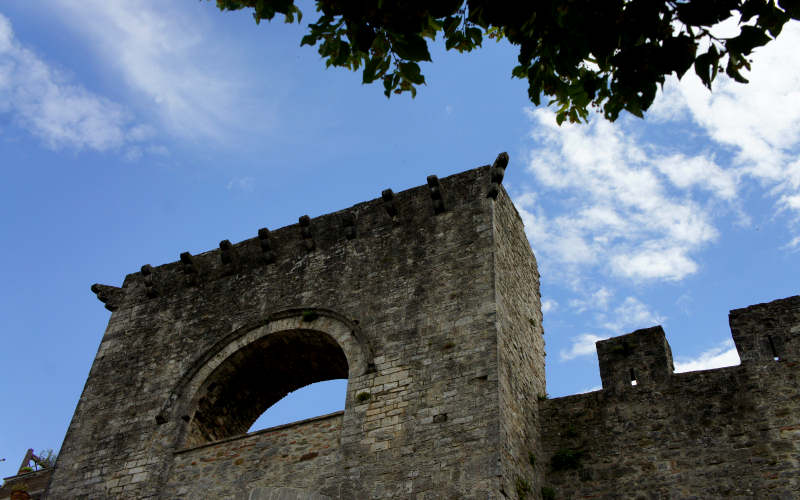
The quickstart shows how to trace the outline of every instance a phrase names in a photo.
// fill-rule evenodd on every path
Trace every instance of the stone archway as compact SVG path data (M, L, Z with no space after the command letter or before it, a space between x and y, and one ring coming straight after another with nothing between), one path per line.
M276 314L264 325L247 331L217 349L213 355L207 356L180 391L178 409L181 418L189 424L178 447L186 448L246 433L250 426L263 412L290 392L316 382L343 378L348 379L365 373L371 364L369 349L360 343L355 326L329 312L321 310L291 310Z

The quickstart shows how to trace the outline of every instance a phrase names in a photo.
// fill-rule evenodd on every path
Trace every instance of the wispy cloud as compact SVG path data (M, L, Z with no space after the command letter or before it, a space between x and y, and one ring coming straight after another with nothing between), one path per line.
M800 23L791 22L776 40L757 52L748 85L740 85L721 74L711 94L694 75L668 82L651 110L646 123L623 118L612 124L593 116L589 124L556 126L553 113L544 109L526 110L533 124L528 169L534 180L535 190L518 192L515 199L535 250L551 273L559 273L562 279L582 284L586 272L597 272L604 278L622 278L632 282L679 281L699 271L698 253L718 238L720 214L734 212L742 223L749 219L739 199L742 192L760 186L775 201L775 214L789 214L789 227L800 228L800 91L800 50ZM668 146L639 133L644 123L672 137ZM688 145L695 136L707 137L706 150L700 152ZM800 237L793 233L786 245L790 249L800 245ZM716 156L725 156L725 163L720 163Z
M202 10L168 2L110 2L103 0L56 0L66 21L87 36L110 68L118 73L132 90L145 97L143 106L159 115L168 131L186 138L222 141L242 132L257 123L263 130L266 103L260 103L258 111L246 101L252 94L248 86L253 76L243 74L245 68L235 63L236 48L224 46L225 42L210 34L212 28L202 16Z
M752 69L747 76L750 81L747 85L738 84L723 76L715 84L713 92L709 92L694 75L689 75L679 82L674 79L668 81L663 95L655 102L651 112L652 118L666 125L687 116L714 142L735 152L734 163L728 170L730 174L726 177L711 169L703 169L709 174L707 180L717 184L706 184L711 189L717 189L720 196L730 192L729 182L732 177L747 177L766 187L775 200L777 210L791 212L796 223L800 217L800 161L796 160L800 149L800 73L796 70L800 65L800 52L796 49L800 41L800 23L793 21L786 25L778 38L755 53Z
M613 335L623 334L637 329L656 325L663 322L666 318L656 313L635 297L628 296L611 311L606 313L608 299L611 295L606 288L601 288L591 296L604 298L606 304L587 304L587 308L591 307L595 310L601 310L594 316L597 327L608 331ZM584 333L570 339L570 347L561 350L559 354L562 361L571 360L583 356L593 355L596 351L595 343L600 340L605 340L611 335L600 335L596 333Z
M603 323L603 327L608 330L618 334L629 333L625 330L633 330L652 326L664 322L664 317L652 311L643 303L634 297L628 296L620 305L616 307L612 318Z
M695 357L682 357L674 360L675 372L685 372L710 369L737 365L741 362L732 340L728 339L717 346L703 352Z
M546 313L553 312L557 310L559 305L557 301L550 299L546 299L542 301L542 312L546 314Z
M150 139L148 128L135 124L125 107L69 81L34 52L24 46L15 38L11 23L6 17L0 15L0 113L8 113L15 122L43 140L47 146L55 149L65 147L103 151L116 149Z
M596 348L595 343L598 341L607 339L609 336L600 336L593 334L582 334L571 339L572 343L569 348L560 351L560 359L563 361L571 360L582 356L586 356L596 353Z
M578 298L572 299L568 302L570 306L575 312L580 313L590 309L605 311L608 307L609 301L613 295L613 292L603 285L594 292L590 293L587 297L582 299Z
M548 201L547 209L536 197L526 193L516 199L535 250L544 254L548 261L561 264L566 271L575 272L611 263L609 269L613 274L636 281L649 280L677 281L697 271L697 264L691 254L716 239L718 233L708 209L696 200L690 190L678 191L673 187L710 186L702 179L711 174L702 169L722 171L711 159L700 157L679 158L673 155L660 155L639 144L635 136L626 133L622 125L594 119L587 125L556 125L553 112L537 109L528 112L536 125L532 133L535 144L528 163L528 170L536 180L537 188L555 192L560 202ZM734 178L726 178L709 189L730 199L736 191Z

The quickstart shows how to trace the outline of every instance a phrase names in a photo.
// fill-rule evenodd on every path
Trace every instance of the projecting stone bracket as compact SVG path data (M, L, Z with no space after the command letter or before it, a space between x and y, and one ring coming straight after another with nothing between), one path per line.
M237 266L239 262L239 257L238 253L236 249L229 240L223 240L219 243L220 253L220 259L222 264L228 266L230 271L234 270Z
M141 267L141 274L143 282L145 289L145 295L149 298L154 298L161 294L154 281L153 269L151 265L147 264Z
M427 183L430 191L430 195L433 203L434 214L438 214L442 213L446 210L442 194L441 186L438 177L434 175L427 176Z
M265 264L270 264L274 262L276 258L274 250L271 244L270 237L270 230L266 228L262 228L258 230L258 237L262 254L262 258Z
M508 153L504 152L498 155L490 170L490 185L487 194L488 198L496 199L499 193L499 188L503 180L505 171L509 161Z
M99 284L93 284L91 287L91 291L96 294L97 298L104 304L106 309L113 312L117 310L125 296L125 292L122 288Z
M311 230L310 223L310 219L308 215L304 215L299 218L299 222L301 233L302 238L305 249L310 252L314 250L316 246L313 237Z
M394 200L395 196L391 189L387 189L382 191L381 196L383 203L384 208L389 217L396 221L398 213Z

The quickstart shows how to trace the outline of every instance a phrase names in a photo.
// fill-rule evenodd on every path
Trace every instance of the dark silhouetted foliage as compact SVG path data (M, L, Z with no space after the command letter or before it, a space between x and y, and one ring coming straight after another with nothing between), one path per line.
M441 33L447 48L466 53L479 47L485 39L506 39L519 49L518 64L510 73L515 77L528 80L529 99L538 106L544 94L557 108L558 123L585 121L592 106L613 122L623 109L641 118L653 101L658 87L670 73L681 77L692 67L708 88L721 70L736 81L746 83L741 71L749 68L751 51L772 41L790 19L800 19L800 0L558 0L526 2L479 0L410 0L390 1L360 0L316 0L319 18L311 24L300 45L316 45L327 66L339 66L362 71L363 84L381 80L386 96L408 92L415 96L417 86L426 82L418 63L431 60L427 43ZM282 14L287 22L300 22L302 14L292 0L216 0L220 10L253 8L256 22ZM742 31L735 37L725 39L714 36L708 28L722 21L738 17Z

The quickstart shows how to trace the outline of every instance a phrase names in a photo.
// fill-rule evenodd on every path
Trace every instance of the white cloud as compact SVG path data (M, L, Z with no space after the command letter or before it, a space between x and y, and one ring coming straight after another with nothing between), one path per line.
M614 311L614 317L603 324L604 328L620 334L629 332L623 330L634 330L649 327L663 322L665 318L652 311L643 303L634 297L628 296Z
M776 214L788 214L790 227L800 228L800 136L800 50L800 23L791 21L775 41L756 51L749 84L743 86L720 74L712 94L689 72L682 81L669 80L648 114L645 122L623 118L612 124L595 115L588 124L556 126L553 113L544 109L527 110L534 125L531 135L534 142L528 161L528 170L534 177L537 196L524 192L515 198L529 237L547 272L579 284L588 270L633 281L679 281L699 271L698 253L717 239L719 214L734 213L741 224L749 223L739 195L760 185L774 201ZM639 134L649 124L670 135L670 145L661 145ZM793 233L785 247L792 250L800 245L800 237ZM733 34L739 29L734 22L716 28ZM695 151L693 143L708 137L704 151ZM717 157L727 158L723 164Z
M602 286L594 292L584 299L570 299L569 304L578 314L589 309L598 310L607 310L610 299L613 295L613 292L604 286Z
M72 84L32 51L16 41L10 21L0 14L0 112L9 113L15 121L41 139L51 148L69 147L102 151L115 149L144 139L144 128L132 124L132 119L124 107L101 96L95 94L78 85Z
M569 349L560 351L560 360L565 361L570 360L582 356L594 354L596 351L595 343L598 341L607 339L609 336L599 336L592 334L582 334L571 339L572 343Z
M674 79L668 80L663 93L655 102L650 113L653 119L666 123L686 114L714 142L735 152L734 164L728 168L729 176L721 175L712 168L703 168L708 175L704 181L709 189L716 189L718 195L728 195L732 178L746 176L766 186L775 198L777 209L793 212L796 217L800 216L800 162L794 160L800 152L800 74L797 70L800 65L800 22L790 21L776 40L757 50L753 56L752 70L745 76L751 81L745 86L721 75L714 84L713 92L709 92L694 74L688 74L679 82ZM680 169L671 174L680 174Z
M606 313L601 313L596 316L596 324L616 334L621 334L641 328L652 326L663 322L665 318L652 311L643 303L634 297L628 296L611 312L610 319ZM572 345L567 349L562 349L559 353L561 361L565 361L596 353L595 342L609 338L609 336L602 336L591 333L585 333L570 339ZM607 288L602 288L590 295L607 303L612 294ZM584 306L598 309L597 304L587 300ZM604 304L601 309L606 309L608 304Z
M611 268L619 275L634 279L659 279L677 281L697 271L697 264L687 254L688 249L679 246L661 245L657 242L647 242L640 248L633 249L628 253L620 253L611 257Z
M677 188L686 189L694 187L710 191L718 197L725 200L730 200L735 196L737 181L733 172L723 169L706 157L699 157L688 158L681 154L676 154L661 159L656 162L657 167Z
M719 345L704 352L693 358L689 357L685 357L674 360L675 372L685 372L703 370L738 365L740 361L738 354L732 340L728 339Z
M528 170L537 179L537 190L556 192L556 196L547 198L549 205L546 210L537 197L524 194L515 198L534 248L550 263L561 265L563 271L578 273L581 269L611 262L610 271L617 275L634 280L679 280L697 271L697 264L690 255L714 240L718 233L709 210L698 202L688 188L695 187L727 200L733 198L736 191L736 177L724 174L712 183L707 180L723 170L711 158L700 156L661 155L639 144L635 136L628 134L620 123L614 124L595 118L587 125L556 125L553 112L541 109L528 111L536 126L531 134L537 145L530 155Z
M169 130L184 137L221 140L256 124L263 129L259 116L264 113L264 104L257 109L245 102L249 83L253 77L242 74L242 68L235 66L236 52L233 47L225 47L223 41L208 35L212 28L205 21L200 10L165 2L110 2L103 0L59 0L55 3L61 10L64 20L89 38L109 67L118 72L131 89L146 97L144 106L156 111Z
M544 313L549 313L549 312L557 310L558 306L558 302L554 300L550 299L545 299L542 303L541 309L543 314Z

